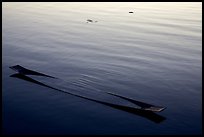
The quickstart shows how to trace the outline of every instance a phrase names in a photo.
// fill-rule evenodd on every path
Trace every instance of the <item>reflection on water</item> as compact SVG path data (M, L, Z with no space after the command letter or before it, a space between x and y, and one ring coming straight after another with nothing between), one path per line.
M3 103L3 131L7 134L201 134L201 120L202 62L202 8L201 3L128 3L107 3L103 2L91 3L77 3L73 2L67 3L5 3L2 4L2 40L2 45ZM136 117L113 109L109 109L96 103L93 103L69 96L64 96L45 88L15 80L9 77L12 73L8 66L19 64L26 67L59 77L67 81L73 80L87 92L90 86L97 91L113 92L125 96L156 104L160 104L168 108L160 114L168 118L158 126L158 124L152 123L140 117ZM92 20L93 22L87 24L87 20Z
M50 88L64 93L72 95L78 97L95 102L108 106L127 112L144 117L156 123L159 123L165 120L166 118L155 113L154 112L145 110L132 107L127 106L119 105L116 103L111 103L102 101L92 98L80 95L78 95L75 93L70 93L70 92L59 89L52 86L47 85L31 78L27 76L23 75L19 73L15 74L14 74L9 77L14 77L31 82L36 84ZM138 102L136 101L133 102L137 102L136 105L138 105ZM128 100L130 100L129 98ZM143 102L142 104L144 104Z

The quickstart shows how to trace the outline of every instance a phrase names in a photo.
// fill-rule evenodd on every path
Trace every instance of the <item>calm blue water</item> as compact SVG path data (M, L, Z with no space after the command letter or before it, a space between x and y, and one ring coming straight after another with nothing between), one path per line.
M3 134L9 134L120 134L150 135L151 134L202 134L202 31L202 3L90 3L8 3L4 2L2 5L2 36L3 42L2 49L2 70L3 88L2 92L3 114ZM73 78L78 85L82 85L85 91L91 88L102 91L115 93L138 100L167 107L167 109L157 114L159 114L167 119L158 124L143 117L112 108L101 104L58 92L54 90L8 76L15 73L9 67L17 64L50 75L55 76L67 81L73 82ZM99 22L87 23L87 19L91 19ZM132 14L128 13L131 11L135 12Z

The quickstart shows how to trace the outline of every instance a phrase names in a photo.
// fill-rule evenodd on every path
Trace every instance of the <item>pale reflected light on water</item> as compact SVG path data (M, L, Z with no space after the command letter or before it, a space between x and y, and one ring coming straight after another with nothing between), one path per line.
M202 83L202 3L185 2L179 3L141 3L126 3L84 2L56 3L52 2L48 3L23 3L3 2L2 7L2 70L3 88L2 92L3 114L3 134L134 134L138 135L143 134L201 134ZM8 68L16 64L70 81L75 79L78 84L84 87L84 91L88 92L89 86L93 89L109 92L113 92L125 96L151 103L168 107L159 114L166 117L165 121L159 124L156 124L144 118L75 97L58 93L53 90L13 78L9 77L14 72ZM86 22L89 19L97 22Z

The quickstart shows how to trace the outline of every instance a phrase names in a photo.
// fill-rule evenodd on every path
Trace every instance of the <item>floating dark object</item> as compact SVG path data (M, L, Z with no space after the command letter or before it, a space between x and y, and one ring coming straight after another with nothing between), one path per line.
M128 12L131 13L135 13L133 12Z
M87 23L91 22L90 23L96 22L95 23L99 21L94 21L90 19L87 19Z
M89 19L86 20L89 22L93 22L93 20Z
M141 109L155 112L159 112L165 109L165 107L155 106L151 104L149 104L139 101L134 100L123 96L119 95L109 92L104 92L110 95L112 95L120 98L124 100L126 100L137 105L141 107ZM16 71L17 72L19 73L16 73L24 76L27 75L45 76L43 77L56 78L52 76L51 76L41 73L31 70L25 68L19 65L15 65L15 66L8 67Z
M90 98L86 96L75 94L75 92L72 93L46 84L40 81L33 79L36 77L32 78L25 75L34 75L46 77L52 78L56 78L51 76L50 76L30 70L20 66L21 65L11 66L10 68L18 72L18 73L12 75L9 77L14 77L28 81L42 86L56 90L64 93L68 94L85 99L92 101L108 106L118 109L134 114L144 117L157 123L159 123L166 119L166 118L155 113L153 112L159 112L165 109L164 107L155 106L153 105L138 101L128 98L123 96L108 92L104 92L110 95L126 101L126 102L130 102L136 105L141 107L142 108L136 107L134 107L126 105L120 105L113 103L103 101ZM52 79L55 81L58 79Z

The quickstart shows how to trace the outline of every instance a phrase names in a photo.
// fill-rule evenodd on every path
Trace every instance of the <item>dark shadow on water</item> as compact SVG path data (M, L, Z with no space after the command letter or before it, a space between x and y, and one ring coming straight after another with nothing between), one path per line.
M19 73L15 73L17 74L10 75L10 77L14 77L17 78L34 83L39 85L53 89L64 93L72 95L78 97L88 100L96 102L113 108L117 109L134 114L140 116L141 116L150 120L156 123L160 123L166 119L166 118L151 111L145 110L140 109L126 106L119 105L105 102L97 100L83 96L78 95L68 92L61 90L45 84L35 80L29 77Z

